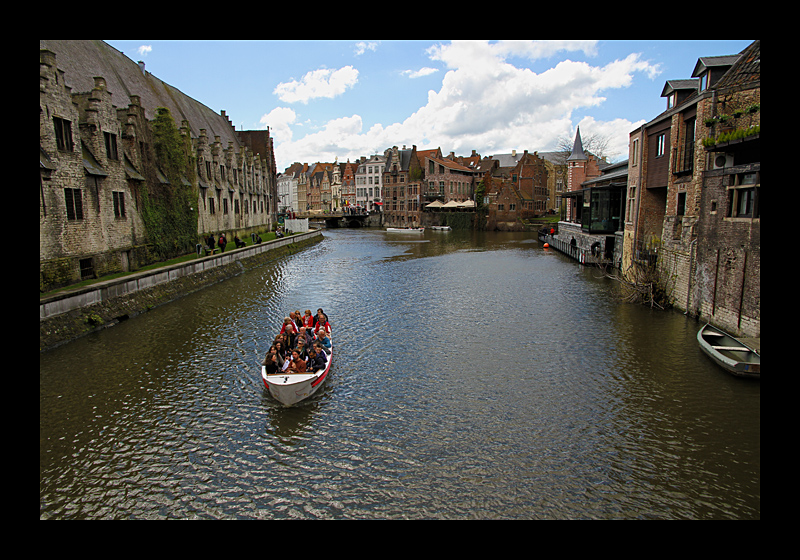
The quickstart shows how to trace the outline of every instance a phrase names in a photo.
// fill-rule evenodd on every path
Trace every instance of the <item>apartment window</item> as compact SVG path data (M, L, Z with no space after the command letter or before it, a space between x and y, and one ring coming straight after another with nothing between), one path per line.
M759 198L760 190L760 173L744 173L732 176L732 183L728 188L728 217L735 218L760 218Z
M125 218L126 214L125 209L124 192L114 192L112 191L114 211L115 218Z
M57 149L65 151L73 151L73 146L71 128L71 122L54 116L54 121Z
M660 157L664 155L665 149L665 139L666 133L658 134L657 141L657 146L656 157Z
M632 146L631 157L631 166L636 166L638 163L638 157L639 139L635 139L633 142Z
M111 160L118 160L117 143L116 135L109 133L105 132L104 135L107 158Z
M82 203L82 195L80 189L64 188L65 196L67 215L67 220L83 220Z
M686 192L679 192L677 198L677 210L676 212L677 216L681 216L685 215L686 201Z

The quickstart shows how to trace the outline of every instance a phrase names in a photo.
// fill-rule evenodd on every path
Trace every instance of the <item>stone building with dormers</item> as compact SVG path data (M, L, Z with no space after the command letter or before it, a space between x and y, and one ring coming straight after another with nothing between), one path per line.
M151 124L160 106L168 109L188 147L186 151L194 172L178 179L182 188L191 188L195 194L187 212L195 218L197 242L211 233L225 232L228 238L270 228L276 219L277 184L273 146L269 131L236 131L223 111L217 113L162 81L117 50L100 40L40 40L40 292L112 273L135 270L156 260L142 215L144 194L150 189L173 189L154 154Z

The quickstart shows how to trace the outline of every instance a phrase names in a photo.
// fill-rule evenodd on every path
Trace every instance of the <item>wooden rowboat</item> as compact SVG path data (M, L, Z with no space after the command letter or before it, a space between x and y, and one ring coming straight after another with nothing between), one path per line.
M701 348L709 357L721 367L733 375L740 377L760 378L760 356L758 352L737 339L721 330L706 324L696 335Z
M331 353L327 355L326 367L315 371L300 373L280 372L268 374L264 365L261 371L264 383L272 396L286 406L290 406L313 395L322 385L329 373L332 361L332 347Z

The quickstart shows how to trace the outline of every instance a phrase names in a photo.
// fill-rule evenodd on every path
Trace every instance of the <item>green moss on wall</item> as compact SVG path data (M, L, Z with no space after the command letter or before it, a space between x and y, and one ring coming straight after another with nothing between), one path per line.
M160 179L150 180L142 194L142 216L148 239L152 243L153 249L158 258L164 260L193 251L196 243L198 216L194 158L191 155L191 141L189 137L181 134L167 108L159 107L156 111L156 118L150 123L153 137L153 148L157 166L169 184L164 184Z

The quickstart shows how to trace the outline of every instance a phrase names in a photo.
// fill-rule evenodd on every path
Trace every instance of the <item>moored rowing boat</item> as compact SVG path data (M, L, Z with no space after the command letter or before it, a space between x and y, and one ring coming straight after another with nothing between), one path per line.
M707 324L697 333L697 340L702 350L717 364L731 374L739 377L760 378L760 354L737 339L721 330Z
M388 228L387 226L386 231L394 233L423 233L425 230L425 228Z

